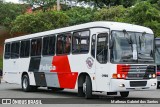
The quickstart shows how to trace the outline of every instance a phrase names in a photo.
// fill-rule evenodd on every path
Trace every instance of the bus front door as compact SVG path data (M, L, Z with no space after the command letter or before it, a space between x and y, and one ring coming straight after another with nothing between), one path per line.
M107 64L108 56L108 33L99 33L98 35L97 33L96 46L96 80L97 90L100 91L105 91L109 90L106 88L109 88L109 80L108 76L109 72L108 69L109 65Z

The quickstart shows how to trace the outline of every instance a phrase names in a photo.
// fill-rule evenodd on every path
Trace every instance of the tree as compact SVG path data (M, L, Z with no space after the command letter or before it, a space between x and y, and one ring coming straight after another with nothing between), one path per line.
M69 9L71 10L66 11L66 13L69 17L70 21L69 19L69 24L72 25L84 23L92 21L94 12L95 12L95 9L80 7L77 7L73 8Z
M135 4L136 1L134 0L78 0L79 2L83 1L88 2L94 2L96 6L98 6L100 8L114 6L122 5L127 8L128 7L129 7Z
M126 18L123 20L126 22L132 23L145 26L150 27L154 32L156 36L160 36L160 11L154 7L148 2L141 2L137 4L136 3L135 7L131 8L127 15L126 14Z
M1 3L0 1L0 25L2 25L10 29L11 25L11 22L19 15L25 13L26 9L28 5L15 4L11 3Z
M106 8L103 8L95 12L94 15L93 20L96 21L100 21L104 20L109 21L119 21L123 20L123 18L125 15L127 11L127 9L122 6L114 6L108 9Z
M58 0L24 0L22 1L29 3L34 9L34 5L38 6L38 7L42 8L43 12L46 12L44 11L52 9L54 4L56 4L56 1Z
M13 20L11 32L13 33L15 32L32 33L40 32L48 30L55 29L67 26L69 25L69 17L63 12L51 11L47 11L49 12L39 12L32 14L27 14L18 16L14 22Z

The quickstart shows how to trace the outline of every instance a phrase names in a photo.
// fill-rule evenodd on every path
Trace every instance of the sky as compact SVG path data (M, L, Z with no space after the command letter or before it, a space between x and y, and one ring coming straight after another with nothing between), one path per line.
M3 1L8 2L19 3L19 0L5 0Z

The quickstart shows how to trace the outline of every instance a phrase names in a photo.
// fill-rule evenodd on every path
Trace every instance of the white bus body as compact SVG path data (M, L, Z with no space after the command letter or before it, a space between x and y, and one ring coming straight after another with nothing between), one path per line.
M156 74L156 68L154 62L154 54L152 55L153 50L154 52L154 38L152 30L148 28L136 25L129 24L125 23L113 22L91 22L84 24L68 27L32 34L5 40L4 52L3 69L3 78L6 82L10 83L14 83L21 84L24 91L29 91L34 88L41 87L46 87L60 89L66 88L73 89L78 89L78 94L81 95L85 94L86 98L90 98L93 92L120 92L122 97L127 97L129 92L129 91L142 90L152 90L156 89L156 85L157 81L155 74Z

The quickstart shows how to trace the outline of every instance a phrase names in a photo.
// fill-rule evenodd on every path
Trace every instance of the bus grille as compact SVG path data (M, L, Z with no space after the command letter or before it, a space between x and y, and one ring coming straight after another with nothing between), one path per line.
M156 70L155 71L156 67L151 65L150 66L144 65L130 65L129 68L123 67L121 70L121 72L127 72L127 68L128 70L128 74L126 78L127 79L150 79L149 75L151 74L155 74Z
M130 87L142 87L146 86L147 82L148 81L130 81Z

